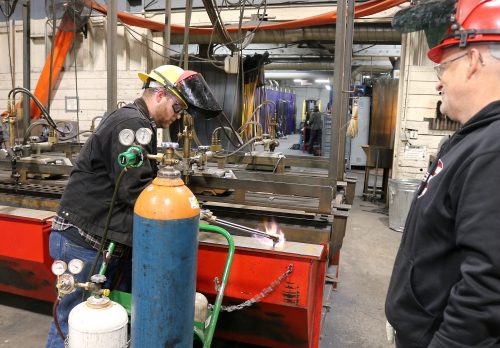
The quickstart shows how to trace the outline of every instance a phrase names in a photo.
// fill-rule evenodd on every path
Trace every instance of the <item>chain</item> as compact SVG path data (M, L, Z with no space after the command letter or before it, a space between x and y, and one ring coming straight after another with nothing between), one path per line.
M279 278L273 281L269 286L265 288L258 294L252 298L243 302L243 303L237 305L227 306L221 306L221 311L231 312L236 310L240 310L246 307L250 307L255 303L259 302L266 297L276 289L293 271L293 264L289 264L286 272L282 274ZM213 310L214 306L215 305L209 304L209 310Z

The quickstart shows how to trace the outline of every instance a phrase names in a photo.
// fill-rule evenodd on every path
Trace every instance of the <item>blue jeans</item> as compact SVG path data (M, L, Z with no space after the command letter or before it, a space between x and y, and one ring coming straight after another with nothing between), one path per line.
M95 257L98 252L90 247L86 248L75 244L69 240L64 235L65 232L53 231L50 233L49 242L50 256L55 260L62 260L67 263L71 260L75 258L82 260L85 265L83 271L75 277L77 282L86 282ZM120 272L120 267L124 267L118 290L126 291L130 292L131 284L131 264L130 260L124 260L125 264L121 266L120 259L112 257L106 273L107 280L103 288L110 288L114 283L115 278ZM75 292L65 296L61 299L57 308L57 320L64 335L67 336L68 332L68 319L70 311L77 305L82 302L82 289L78 288ZM64 348L64 343L57 331L54 321L52 321L47 340L46 348ZM98 273L102 260L102 255L97 264L94 274Z

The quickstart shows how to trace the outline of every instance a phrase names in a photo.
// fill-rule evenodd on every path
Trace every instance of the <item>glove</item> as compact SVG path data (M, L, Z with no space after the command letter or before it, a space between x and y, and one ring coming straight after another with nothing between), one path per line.
M387 320L386 321L386 334L387 340L389 344L394 344L395 340L395 335L396 331L395 330Z

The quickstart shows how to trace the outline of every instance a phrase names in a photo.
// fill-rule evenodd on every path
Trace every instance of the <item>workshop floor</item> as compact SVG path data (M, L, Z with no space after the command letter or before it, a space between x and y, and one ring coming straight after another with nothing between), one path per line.
M356 196L348 221L346 233L341 252L339 281L337 290L332 292L330 297L325 303L332 305L323 324L320 348L370 348L389 347L385 340L385 327L384 302L394 258L401 238L401 234L389 229L387 211L383 204L363 201L361 197L363 182L363 171L351 171L350 174L358 177ZM32 300L0 292L0 347L23 348L43 348L50 321L51 304Z

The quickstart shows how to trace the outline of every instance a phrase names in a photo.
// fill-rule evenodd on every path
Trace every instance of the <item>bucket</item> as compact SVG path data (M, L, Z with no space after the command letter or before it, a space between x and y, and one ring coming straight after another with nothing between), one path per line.
M389 227L394 230L399 232L403 232L407 216L416 191L421 181L422 180L410 179L389 179L389 183L388 187L389 191Z

